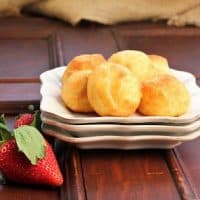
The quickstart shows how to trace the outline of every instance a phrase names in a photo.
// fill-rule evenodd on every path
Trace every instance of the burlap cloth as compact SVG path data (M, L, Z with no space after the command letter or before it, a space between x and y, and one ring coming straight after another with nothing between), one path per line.
M168 24L173 25L179 26L183 26L189 24L200 26L200 0L117 0L50 0L0 0L0 16L15 15L19 15L22 8L26 12L38 13L45 16L54 17L68 22L74 25L78 23L82 20L88 20L110 25L126 21L131 21L148 20L146 19L155 20L166 19Z

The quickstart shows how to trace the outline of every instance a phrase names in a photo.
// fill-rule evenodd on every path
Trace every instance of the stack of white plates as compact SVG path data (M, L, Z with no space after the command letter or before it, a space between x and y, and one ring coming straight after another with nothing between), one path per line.
M80 148L105 148L128 149L153 148L171 148L184 142L197 138L200 134L200 108L199 104L200 100L200 88L197 86L196 81L193 75L187 72L172 70L172 72L178 79L184 83L190 92L191 100L191 105L189 111L185 114L179 117L161 117L143 116L136 113L129 117L101 117L94 114L85 114L75 113L66 108L60 96L61 86L61 77L65 68L66 67L60 67L55 69L45 72L40 76L42 83L41 92L42 98L40 107L42 112L41 116L43 121L42 128L45 133L75 145Z

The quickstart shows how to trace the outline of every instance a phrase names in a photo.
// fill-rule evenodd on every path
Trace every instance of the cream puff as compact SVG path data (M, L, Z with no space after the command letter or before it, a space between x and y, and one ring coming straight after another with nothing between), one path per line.
M135 112L139 105L142 94L141 91L141 85L139 80L125 67L121 65L109 62L102 64L97 68L89 75L87 89L88 99L91 105L96 112L101 116L129 116Z
M153 116L179 116L187 112L189 108L190 102L190 96L188 91L184 84L174 77L170 75L162 75L160 76L154 78L154 79L143 82L142 87L142 98L139 106L138 111L144 115Z

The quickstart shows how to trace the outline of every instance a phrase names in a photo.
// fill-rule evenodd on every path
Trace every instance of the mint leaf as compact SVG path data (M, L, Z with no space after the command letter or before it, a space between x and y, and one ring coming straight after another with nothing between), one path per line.
M19 151L23 152L33 165L37 164L38 159L40 159L44 158L45 154L45 140L39 131L35 128L31 126L25 125L14 130L14 135Z

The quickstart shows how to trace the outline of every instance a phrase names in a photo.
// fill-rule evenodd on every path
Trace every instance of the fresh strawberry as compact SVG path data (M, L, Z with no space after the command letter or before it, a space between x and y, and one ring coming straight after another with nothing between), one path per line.
M34 118L34 115L29 113L24 113L26 114L22 114L15 122L15 123L14 127L17 128L23 125L29 125L33 122Z
M49 144L35 127L26 125L21 126L12 132L10 132L6 125L5 121L1 116L0 121L0 170L3 174L5 178L11 181L16 182L30 184L39 184L55 186L60 186L63 182L63 178L51 146Z
M30 162L23 153L18 151L18 148L15 139L11 139L4 143L0 148L0 169L5 177L9 180L14 182L30 184L42 184L47 185L58 186L62 185L63 181L62 175L59 168L54 154L50 145L46 142L45 151L45 158L41 159L38 160L36 165L32 165Z

